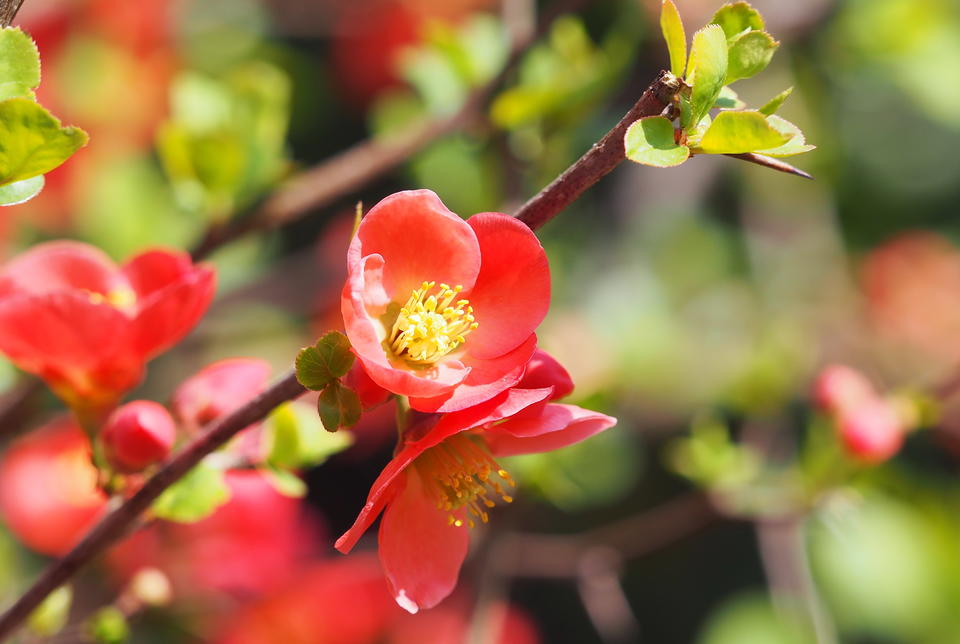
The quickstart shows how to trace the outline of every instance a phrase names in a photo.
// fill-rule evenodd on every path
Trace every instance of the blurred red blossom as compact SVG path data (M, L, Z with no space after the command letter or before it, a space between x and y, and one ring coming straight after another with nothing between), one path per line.
M161 250L144 251L119 267L97 248L76 242L60 241L37 245L8 262L0 271L0 350L22 369L41 376L56 393L75 409L83 413L101 413L113 406L121 395L142 380L145 362L174 345L193 328L205 312L216 290L213 268L193 264L186 253Z
M30 548L47 555L62 555L71 548L96 521L106 507L106 498L97 485L97 472L92 463L88 439L72 419L62 417L14 442L6 451L0 464L0 512L6 525L16 537Z
M411 613L434 606L452 592L468 548L469 532L465 527L488 521L488 510L495 505L494 497L510 503L513 479L494 459L499 456L549 451L578 442L614 425L616 419L570 405L549 403L572 390L571 380L563 367L544 352L537 352L520 384L473 408L426 418L424 424L409 429L397 454L373 484L366 503L354 525L335 543L338 550L347 554L380 513L384 513L379 532L379 554L392 594L400 605Z
M869 314L878 331L887 338L906 345L908 351L922 350L925 369L930 369L931 364L952 367L960 357L960 287L960 251L948 240L934 233L917 231L902 234L873 250L862 263L861 279Z
M136 534L115 548L109 556L110 565L125 579L144 568L153 567L162 570L171 579L176 599L181 600L213 595L223 595L240 598L255 596L279 588L293 577L312 554L321 532L316 517L305 513L299 499L283 496L257 471L238 470L226 473L231 498L211 516L192 524L160 522Z
M166 408L156 402L145 400L138 400L123 405L111 413L104 425L100 437L107 460L113 468L120 472L129 473L139 472L149 466L158 463L167 457L176 439L176 425Z
M264 390L268 384L272 369L266 361L254 358L232 358L215 362L205 367L182 383L172 395L171 408L175 417L188 432L195 432L208 423L235 410Z
M311 565L278 592L242 607L224 619L217 635L210 639L217 644L411 644L460 644L466 640L471 623L471 604L466 601L451 602L433 611L414 616L402 612L391 599L375 557L368 555L359 555L340 561L320 561ZM495 602L485 613L485 640L497 644L536 644L539 640L536 628L526 614L514 607Z
M909 427L896 401L891 398L881 396L867 377L857 370L843 365L830 365L821 371L814 385L814 398L818 406L830 415L836 425L839 437L847 455L855 461L870 465L882 463L896 454L902 445Z
M465 221L447 209L432 191L422 190L396 193L382 200L364 217L348 251L348 279L341 294L345 330L358 357L371 380L391 392L410 397L410 405L419 411L442 412L461 410L485 401L518 382L537 345L534 331L546 314L550 298L550 276L546 255L534 233L516 219L500 213L480 213Z

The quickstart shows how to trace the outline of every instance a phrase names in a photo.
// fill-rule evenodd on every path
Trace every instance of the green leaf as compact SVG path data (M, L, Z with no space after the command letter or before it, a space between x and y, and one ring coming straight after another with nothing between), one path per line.
M669 51L671 72L678 77L682 77L685 71L687 53L685 32L679 12L672 0L663 0L662 4L660 20L661 29Z
M98 644L121 644L130 638L130 630L124 613L115 606L111 605L98 610L89 620L87 627L91 639Z
M310 405L299 403L289 403L281 406L271 413L265 424L263 438L268 463L274 467L292 469L320 464L330 456L349 447L354 440L349 433L332 433L324 430L324 426Z
M88 138L84 131L75 127L61 127L60 121L39 105L27 98L14 98L0 102L0 186L44 174L57 167L87 142Z
M713 154L732 154L752 152L780 146L790 138L771 126L763 115L755 111L723 111L718 114L701 140L698 151Z
M0 206L9 206L21 204L33 198L41 191L45 183L44 175L38 175L38 176L0 186Z
M640 164L663 168L676 166L684 162L689 156L689 149L684 145L676 144L674 136L674 127L671 121L661 116L641 118L629 127L625 136L626 157Z
M200 463L178 481L165 490L152 505L153 514L160 518L176 522L191 523L204 519L229 500L230 492L225 480L223 471L202 463Z
M716 25L711 25L695 32L688 67L688 83L692 84L691 99L691 115L688 127L695 126L714 105L723 87L728 65L726 40L722 29Z
M322 422L327 431L334 432L343 427L350 427L359 421L361 414L361 406L359 398L353 390L344 386L338 381L334 381L321 391L318 401L318 411Z
M708 113L694 128L687 132L687 140L686 145L690 148L696 148L698 147L703 136L709 128L713 121Z
M73 595L71 586L65 585L59 587L47 596L43 601L27 618L28 627L36 635L46 638L51 638L59 633L67 623L72 602Z
M750 78L767 67L779 45L768 33L760 31L748 31L736 37L730 41L728 51L728 65L725 83L729 84L741 79Z
M797 155L813 150L816 146L806 144L804 136L800 128L785 119L775 115L771 115L766 118L769 125L778 132L785 136L791 137L786 142L779 146L760 150L755 151L768 156L779 157L783 157Z
M332 331L321 337L314 346L303 348L296 359L296 371L299 382L309 390L322 390L333 381L344 376L351 368L355 358L350 349L350 343L346 336L340 332Z
M754 30L763 31L765 22L759 12L746 2L735 2L726 4L718 10L710 23L718 25L723 29L726 38L731 39L747 30Z
M33 98L33 90L40 84L40 60L37 48L32 39L18 28L6 28L0 30L0 100L17 97Z
M791 86L773 98L757 110L760 112L768 116L773 115L782 105L791 94L794 88Z
M718 98L714 105L715 108L726 109L743 109L746 105L741 99L740 101L738 94L728 86L724 86L722 89Z
M264 475L266 481L281 495L293 498L302 498L306 496L308 489L304 481L294 473L287 470L272 468L261 470Z

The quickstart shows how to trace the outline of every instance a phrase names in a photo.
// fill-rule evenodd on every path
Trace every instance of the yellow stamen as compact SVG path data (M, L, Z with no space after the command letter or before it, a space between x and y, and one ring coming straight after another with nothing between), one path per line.
M128 312L132 311L135 307L137 298L135 292L131 289L122 287L110 291L106 295L92 291L87 291L87 295L91 302L97 304L106 303L121 311Z
M400 311L388 340L390 348L395 355L415 365L430 365L454 350L465 341L465 337L479 326L473 315L473 310L466 299L454 300L464 287L440 284L438 292L433 294L435 282L423 282L420 289L415 289Z
M439 511L448 513L447 524L454 527L461 527L466 523L471 528L475 527L477 521L487 523L489 519L488 509L497 505L492 497L498 497L508 504L514 500L504 489L500 482L511 488L516 485L508 473L500 467L490 454L482 439L462 433L447 439L438 445L427 450L414 461L414 466ZM463 520L453 513L464 508L469 512ZM492 480L493 476L499 477L500 481Z

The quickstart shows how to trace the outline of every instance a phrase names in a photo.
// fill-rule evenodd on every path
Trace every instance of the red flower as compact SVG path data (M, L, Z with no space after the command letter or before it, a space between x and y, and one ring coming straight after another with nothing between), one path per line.
M476 407L431 418L434 424L412 434L372 487L366 503L354 525L335 543L338 550L347 554L380 513L384 512L379 535L379 553L392 593L399 604L410 612L436 605L452 591L468 548L469 534L466 527L488 520L488 510L495 505L495 497L511 503L512 478L493 458L497 456L548 451L576 443L613 425L616 419L569 405L548 402L569 392L573 385L564 369L546 354L540 351L530 363L523 381L517 386Z
M54 391L75 409L101 411L115 404L120 395L140 382L146 361L174 345L197 323L212 299L215 285L213 269L194 265L185 253L156 250L144 252L118 268L103 252L85 244L61 241L41 244L15 258L0 271L0 350L21 368L44 378Z
M145 400L138 400L123 405L115 410L108 418L103 427L100 437L106 458L113 468L120 472L129 473L139 472L152 465L158 463L167 457L176 439L176 425L166 408L156 402Z
M516 219L499 213L480 213L465 221L445 208L433 192L422 190L397 193L384 199L364 217L348 252L348 278L342 294L342 310L347 334L358 357L371 379L390 392L410 397L411 407L423 411L455 411L484 402L517 383L536 346L535 330L547 312L550 296L550 278L546 255L535 235Z
M72 418L60 418L20 439L7 449L0 464L0 513L6 526L28 547L47 555L61 555L68 551L98 519L106 507L107 499L97 485L97 471L91 461L89 442Z

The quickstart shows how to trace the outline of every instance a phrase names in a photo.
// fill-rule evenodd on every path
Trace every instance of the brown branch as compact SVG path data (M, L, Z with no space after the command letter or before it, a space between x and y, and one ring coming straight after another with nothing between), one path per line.
M25 0L0 0L0 27L6 27L10 26Z
M626 131L632 123L643 117L659 115L680 89L679 80L662 70L657 79L649 86L636 103L626 114L619 123L569 168L522 207L515 216L535 231L562 211L584 192L626 159L624 140Z
M165 490L209 454L246 427L261 420L274 408L305 393L304 387L298 382L294 373L289 373L258 396L228 415L208 425L204 433L169 460L140 490L102 520L65 556L49 565L26 592L0 616L0 641L4 641L49 594L126 533L128 528L153 502Z

